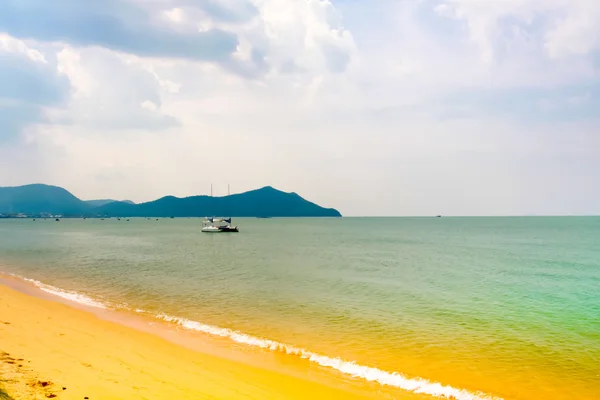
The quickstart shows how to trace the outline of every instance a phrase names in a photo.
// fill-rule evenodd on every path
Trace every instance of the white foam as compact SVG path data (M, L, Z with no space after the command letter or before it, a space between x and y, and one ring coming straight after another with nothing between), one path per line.
M39 281L32 279L19 276L15 276L21 279L32 283L41 290L43 291L57 296L74 302L88 306L105 309L108 307L106 305L87 296L77 292L73 291L68 291L60 288L45 284Z
M390 372L376 368L361 365L353 361L348 361L335 357L331 357L312 352L308 350L267 339L256 337L229 329L205 324L195 321L163 314L155 316L165 321L176 323L184 328L230 339L235 342L264 349L283 352L287 354L301 357L324 367L331 368L348 375L384 385L398 388L420 394L425 394L442 398L454 398L458 400L502 400L504 399L480 392L472 392L421 378L410 378L398 372ZM106 305L78 292L64 290L41 282L36 280L14 275L16 277L32 283L42 290L65 299L89 306L106 309ZM146 313L141 309L134 309L138 313Z
M271 340L255 337L229 329L217 327L186 319L162 314L156 316L163 320L176 323L185 328L231 339L235 342L270 350L283 352L301 357L324 367L331 368L351 376L384 385L391 386L416 393L429 395L442 398L454 398L458 400L502 400L501 398L478 392L472 392L420 378L410 378L398 372L390 372L358 364L353 361L348 361L319 354L297 347L288 345Z

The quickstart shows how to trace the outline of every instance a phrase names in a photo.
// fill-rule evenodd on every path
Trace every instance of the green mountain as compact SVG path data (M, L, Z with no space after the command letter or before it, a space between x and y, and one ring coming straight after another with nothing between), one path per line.
M90 212L92 207L79 199L66 190L59 187L41 184L33 184L29 185L14 187L0 187L0 214L16 214L21 213L31 215L38 215L42 213L60 214L67 215L77 215Z
M295 193L284 193L269 186L264 188L243 193L222 197L196 196L181 198L169 196L150 202L138 204L129 204L118 202L107 204L97 209L98 213L110 216L159 217L194 217L217 216L248 217L268 216L273 217L341 217L340 213L334 209L326 209L304 199Z
M223 197L195 196L183 198L168 196L149 202L137 204L127 201L98 200L82 201L64 189L59 187L38 184L16 187L0 187L0 214L16 214L39 215L45 213L69 216L90 216L157 217L203 217L207 216L260 217L338 217L342 216L337 210L324 208L306 200L295 193L287 193L268 187L247 192Z
M119 200L107 199L100 199L98 200L86 200L85 202L89 205L93 207L100 207L110 203L117 202L119 202ZM135 204L133 201L129 200L123 200L122 202L131 204Z

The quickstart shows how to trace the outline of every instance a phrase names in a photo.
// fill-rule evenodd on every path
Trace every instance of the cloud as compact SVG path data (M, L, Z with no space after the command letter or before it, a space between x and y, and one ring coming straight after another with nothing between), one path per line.
M85 198L108 197L148 200L169 193L182 196L196 194L219 182L231 183L235 192L270 185L296 192L325 205L340 208L345 214L412 215L457 214L590 213L600 204L600 190L592 183L600 179L599 126L600 86L595 2L580 0L505 0L501 1L445 0L356 2L317 0L183 0L80 2L43 3L32 1L1 3L2 12L12 7L12 20L1 13L0 26L12 35L9 45L0 41L1 64L15 79L4 86L0 119L12 118L8 126L14 138L19 130L21 141L3 147L21 155L0 160L0 179L16 184L44 180L63 185ZM207 39L210 32L232 39L229 45ZM28 164L16 175L6 168ZM157 39L162 34L171 45Z
M0 137L4 142L17 140L26 127L41 124L76 125L96 130L106 129L161 130L178 126L178 121L173 117L162 112L161 94L179 90L171 81L162 81L151 71L132 60L113 52L99 48L89 48L80 50L64 47L57 54L54 47L47 48L46 55L22 41L3 34L0 38L0 121L2 125Z
M163 12L177 29L190 30L221 29L235 34L238 40L238 44L230 60L220 65L235 73L250 79L263 79L268 75L284 73L297 75L308 74L338 74L346 72L356 55L356 49L351 34L343 25L340 15L331 2L327 0L238 0L204 1L196 2L175 0L165 3L176 8Z
M51 121L60 124L71 124L96 130L116 130L120 129L149 130L161 130L178 126L179 122L173 117L161 111L162 102L161 95L163 91L176 90L172 86L162 89L161 84L166 85L170 83L161 82L156 75L136 62L135 58L131 59L100 48L90 48L78 50L66 47L57 54L58 70L70 79L73 89L72 95L67 106L51 115Z
M572 54L577 55L585 55L600 50L600 3L592 0L579 0L568 3L568 7L572 9L555 23L551 30L546 33L546 39L545 46L548 53L552 58L557 58Z
M58 72L54 63L47 61L42 53L19 40L4 34L0 34L0 142L16 138L23 128L29 124L46 122L45 113L46 108L60 105L67 98L69 89L69 81Z
M237 46L235 34L216 29L204 31L177 31L152 20L150 12L132 2L123 0L108 0L100 2L84 2L77 0L58 0L50 2L41 0L5 0L0 3L0 29L16 37L48 41L61 41L80 46L99 46L144 56L171 57L209 61L220 61L228 59Z
M585 55L600 48L600 3L594 0L510 0L491 2L484 2L476 0L443 0L435 6L436 12L442 16L464 21L468 30L470 39L479 46L483 60L488 63L508 48L531 41L535 46L544 50L549 57L558 58L570 55Z
M476 119L513 120L530 125L548 124L560 122L593 120L597 118L600 107L600 83L592 85L586 85L560 86L551 88L521 87L520 88L464 90L454 92L429 101L421 106L399 107L392 110L397 113L421 113L433 119L445 120L452 119Z
M310 0L292 1L272 0L262 0L259 7L262 39L265 43L265 51L269 56L271 63L279 70L284 68L289 70L289 65L292 61L298 70L309 71L327 71L334 74L345 72L356 55L356 49L353 38L349 30L344 27L341 16L335 7L330 1Z
M250 1L244 0L175 0L171 2L178 10L193 9L200 9L204 13L217 21L229 23L239 23L246 22L257 16L258 12L257 6Z
M33 123L43 122L44 118L43 113L39 106L28 104L10 103L0 100L0 147L2 147L6 142L13 141L21 132L24 127Z
M252 79L260 78L271 70L287 69L292 60L300 67L295 71L322 69L335 73L344 72L352 60L353 43L349 32L343 28L339 15L329 0L204 0L200 1L172 0L145 3L132 0L109 0L101 2L83 2L76 0L59 0L52 2L37 0L8 0L0 3L0 29L17 38L49 42L63 42L75 47L98 46L143 57L176 58L187 60L216 63L230 71Z
M344 72L352 60L353 44L351 36L344 28L331 3L327 1L302 0L289 3L277 0L245 1L167 1L151 3L112 0L102 5L61 0L52 4L32 0L25 2L3 2L0 6L0 28L25 38L36 46L46 48L49 63L39 51L27 48L25 41L8 36L4 42L5 54L19 54L20 62L29 62L26 68L5 60L2 64L7 82L1 90L13 100L18 96L35 97L37 102L48 102L46 109L31 107L14 110L14 102L3 108L3 114L14 116L4 129L14 138L25 126L38 122L113 130L131 129L162 130L178 126L177 119L163 111L163 97L179 92L189 93L201 75L220 82L229 79L227 73L272 86L286 85L286 78L278 79L279 75L298 77L291 84L306 83L323 74L339 74ZM207 47L198 33L225 32L236 39L236 45L227 50L227 56L203 57L196 52ZM32 67L47 75L32 80ZM241 90L248 90L245 83L237 81ZM184 75L171 72L180 68Z

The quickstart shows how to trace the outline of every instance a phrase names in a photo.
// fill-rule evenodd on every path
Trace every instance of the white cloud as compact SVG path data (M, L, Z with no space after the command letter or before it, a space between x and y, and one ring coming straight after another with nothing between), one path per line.
M34 62L47 63L47 62L42 53L35 49L28 47L24 41L14 38L4 33L0 33L0 51L11 53L17 53L22 54L30 60Z
M546 34L546 48L550 56L556 58L572 54L579 55L586 55L593 51L600 50L600 2L592 0L574 0L567 5L569 11L560 19L553 26Z
M67 107L51 114L52 119L58 123L84 126L94 129L135 129L152 130L168 128L179 125L175 119L161 111L161 95L165 86L170 90L175 84L161 82L156 75L126 57L110 51L99 48L76 49L67 46L57 54L58 69L70 79L73 90L73 95Z
M21 156L0 160L0 179L16 184L42 180L63 185L84 198L107 197L148 200L168 193L181 196L201 192L212 183L231 183L236 192L268 184L299 193L327 206L334 206L349 214L491 214L535 212L536 206L553 213L569 209L569 196L584 192L590 201L577 207L582 212L600 203L600 191L588 183L600 178L598 118L593 111L599 100L600 86L594 55L598 48L597 4L582 0L506 0L500 1L452 0L340 2L317 0L137 1L126 2L146 26L168 30L171 40L184 40L178 50L206 43L185 41L197 33L215 30L236 41L227 58L193 57L134 46L124 47L111 40L101 42L25 40L0 35L0 49L68 80L68 97L43 109L47 119L27 128ZM8 165L31 165L15 174ZM113 12L124 1L110 0ZM555 186L569 189L555 194ZM24 162L38 157L36 164Z
M310 0L296 1L274 0L257 0L256 4L260 14L262 35L267 39L268 52L271 62L280 69L287 63L292 63L300 69L305 69L311 71L322 71L343 72L348 66L354 53L354 43L350 32L344 28L340 16L330 1Z
M29 126L43 122L47 122L45 116L46 109L61 104L68 92L68 81L61 76L54 63L48 61L42 52L34 45L5 34L0 34L0 145L5 141L11 142L17 138L21 132Z
M180 8L174 8L172 9L163 11L164 15L172 21L176 23L182 23L185 19L184 11Z
M491 62L501 47L511 42L529 39L541 42L549 56L555 58L571 54L587 54L600 46L600 3L594 0L512 0L492 1L470 0L444 0L434 8L441 15L465 21L472 41L479 46L483 61ZM525 33L525 37L516 33Z

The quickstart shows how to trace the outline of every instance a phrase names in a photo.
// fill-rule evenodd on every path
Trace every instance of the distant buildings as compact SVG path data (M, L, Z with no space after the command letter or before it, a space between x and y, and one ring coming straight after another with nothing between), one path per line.
M4 214L0 213L0 219L15 218L61 218L64 216L62 215L54 215L50 213L42 213L34 215L30 215L22 213L12 213Z

